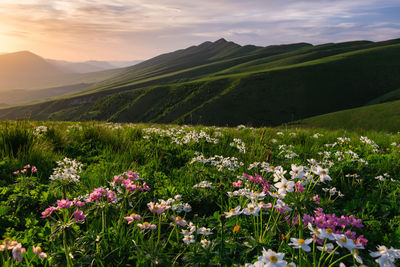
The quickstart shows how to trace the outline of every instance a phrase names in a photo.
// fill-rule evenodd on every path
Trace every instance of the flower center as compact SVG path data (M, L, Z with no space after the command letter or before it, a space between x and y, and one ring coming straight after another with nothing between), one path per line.
M342 243L346 243L347 242L347 238L343 237L344 238L340 238L340 240Z
M328 234L332 234L333 232L333 230L329 228L327 228L326 231Z
M305 243L304 239L299 239L298 241L298 245L303 245Z
M278 258L274 255L269 257L270 262L275 263L279 262L278 261Z

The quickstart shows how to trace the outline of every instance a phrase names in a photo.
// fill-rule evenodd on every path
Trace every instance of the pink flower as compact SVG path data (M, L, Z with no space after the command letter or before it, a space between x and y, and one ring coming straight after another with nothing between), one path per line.
M19 172L23 174L24 172L25 174L27 170L25 169L24 169Z
M116 199L115 194L116 196L115 192L114 192L110 190L108 190L107 193L107 201L110 202L114 202Z
M356 240L356 244L361 244L364 248L367 244L368 240L366 238L365 239L363 235L360 235Z
M83 214L83 211L77 209L73 214L74 218L75 218L76 222L83 221L86 217L87 216Z
M151 190L149 186L147 186L146 182L144 182L142 187L141 191L150 191Z
M318 204L320 204L320 200L319 195L315 195L313 198L313 201L317 203Z
M133 213L129 216L123 218L128 221L128 225L129 224L136 220L140 220L143 218L140 215Z
M176 217L172 215L173 216L171 216L175 223L176 224L182 227L184 227L188 225L186 221L187 220L185 220L179 216Z
M55 211L59 209L58 208L51 206L49 207L44 211L40 214L42 214L42 218L46 218L50 216L54 210Z
M14 175L16 175L20 173L20 171L17 171L13 172Z
M26 169L31 168L30 164L27 165L22 168Z
M71 207L73 204L72 202L67 199L65 200L57 200L58 209L63 209Z
M240 180L236 181L238 182L233 182L233 186L236 187L240 188L242 185L242 181Z
M77 207L82 207L86 204L84 202L76 200L77 199L74 199L73 204Z
M31 171L32 173L36 173L37 171L37 167L36 166L32 166Z
M162 214L162 213L170 208L170 206L165 204L155 204L155 206L153 202L151 202L147 204L148 207L150 211L157 214L158 215Z
M116 182L122 182L123 178L122 176L114 176L113 181Z
M300 181L298 181L295 185L295 191L298 192L303 193L305 189L302 185Z
M143 224L137 224L138 227L145 230L148 229L156 229L156 225L146 222L141 223Z

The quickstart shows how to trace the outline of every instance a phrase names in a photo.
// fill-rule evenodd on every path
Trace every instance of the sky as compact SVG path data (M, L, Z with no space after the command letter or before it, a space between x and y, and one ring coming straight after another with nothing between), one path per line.
M300 42L308 42L314 44L355 40L367 40L378 41L396 38L400 38L400 0L202 0L198 1L178 0L20 0L0 0L0 52L10 52L28 50L44 57L72 61L97 60L144 60L160 54L222 38L242 45L251 44L262 46Z

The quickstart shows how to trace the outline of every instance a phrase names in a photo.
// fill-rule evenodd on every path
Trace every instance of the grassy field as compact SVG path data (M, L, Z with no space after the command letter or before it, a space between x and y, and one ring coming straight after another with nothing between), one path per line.
M391 102L366 106L358 108L345 110L313 117L288 124L297 127L321 127L329 129L338 129L338 128L351 130L358 129L374 129L378 131L395 132L399 131L400 119L400 101L393 101ZM391 96L395 96L395 94L391 94ZM382 100L385 98L379 98Z
M0 250L0 265L5 266L234 266L240 265L258 266L260 260L273 266L337 266L342 262L349 266L373 266L378 263L398 264L399 251L391 247L400 248L399 176L400 172L400 135L358 129L354 131L317 129L251 128L242 126L234 128L145 124L132 124L10 121L0 123L0 238L4 240Z
M82 121L95 120L117 122L183 123L226 126L245 124L249 126L273 126L314 116L351 108L359 107L378 101L393 100L400 85L400 67L397 59L400 55L399 39L376 43L363 41L313 46L305 43L266 47L242 46L222 40L213 43L209 42L196 46L162 55L126 69L121 74L78 92L55 100L28 105L0 109L0 119L23 119L28 117L35 120L63 120Z

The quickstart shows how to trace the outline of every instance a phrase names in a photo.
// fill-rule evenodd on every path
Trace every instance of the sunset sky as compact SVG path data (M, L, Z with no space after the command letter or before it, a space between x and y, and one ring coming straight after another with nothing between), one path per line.
M199 1L177 0L133 0L129 1L71 0L64 1L58 0L0 0L0 52L10 52L22 50L28 50L47 58L81 61L94 59L101 60L127 60L146 59L162 53L195 45L208 40L213 41L222 38L241 44L265 45L299 42L308 42L314 44L364 39L376 41L400 37L400 0L394 0L275 0L203 0Z

